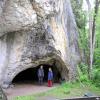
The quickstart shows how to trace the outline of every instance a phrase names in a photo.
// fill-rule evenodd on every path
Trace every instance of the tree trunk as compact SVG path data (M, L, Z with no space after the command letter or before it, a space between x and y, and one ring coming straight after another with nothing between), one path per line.
M89 0L86 0L88 6L89 20L89 42L90 50L89 48L90 54L89 60L91 61L89 61L88 74L89 79L91 79L92 75L91 77L92 67L93 57L93 53L92 40L92 20L91 11L92 13L91 5Z
M86 0L88 6L89 20L89 40L90 52L90 56L89 60L91 61L89 61L88 74L90 80L92 77L92 70L93 68L92 67L93 63L92 65L93 61L93 59L95 44L95 33L96 19L97 15L100 2L100 0L96 0L95 5L94 12L93 21L92 18L91 11L92 13L91 5L89 0ZM93 22L93 23L92 24L92 22Z
M100 0L96 0L95 5L95 9L93 10L95 10L94 14L93 21L92 34L92 39L93 49L93 53L94 55L95 42L95 29L96 23L96 19L98 12Z

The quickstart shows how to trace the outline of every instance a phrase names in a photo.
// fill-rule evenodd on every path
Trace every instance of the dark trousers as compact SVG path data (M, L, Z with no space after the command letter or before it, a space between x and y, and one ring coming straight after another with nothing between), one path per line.
M42 85L43 83L43 76L39 76L41 77L38 77L39 81L39 84Z

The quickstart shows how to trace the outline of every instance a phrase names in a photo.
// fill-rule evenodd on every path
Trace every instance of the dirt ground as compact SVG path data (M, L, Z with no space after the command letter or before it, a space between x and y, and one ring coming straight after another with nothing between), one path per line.
M45 92L56 87L57 85L58 87L58 84L54 84L53 87L49 87L48 88L47 83L45 83L42 85L41 86L37 84L28 83L26 84L24 83L20 84L22 83L18 84L19 83L16 84L12 87L8 89L4 90L7 96L8 100L10 100L14 97L18 96L22 96L34 94L38 93Z

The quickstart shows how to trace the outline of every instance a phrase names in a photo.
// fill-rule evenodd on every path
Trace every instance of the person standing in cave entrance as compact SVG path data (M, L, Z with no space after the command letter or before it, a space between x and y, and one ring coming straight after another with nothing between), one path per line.
M52 80L53 82L53 72L51 68L49 68L48 75L48 87L52 87L53 83Z
M42 85L43 84L44 72L43 66L40 66L39 70L38 68L38 80L40 85Z

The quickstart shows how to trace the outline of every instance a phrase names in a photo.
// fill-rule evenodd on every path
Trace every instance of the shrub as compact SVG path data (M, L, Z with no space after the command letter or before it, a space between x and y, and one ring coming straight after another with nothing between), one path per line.
M100 69L98 68L99 69L94 69L93 72L93 83L97 84L96 85L96 86L100 87Z
M80 80L82 82L88 82L89 81L87 75L83 75L85 74L81 75Z
M79 66L80 69L83 74L86 74L87 72L87 70L88 66L86 64L82 63L80 63Z

